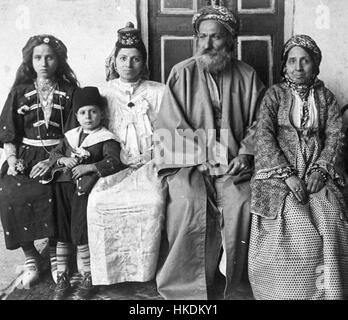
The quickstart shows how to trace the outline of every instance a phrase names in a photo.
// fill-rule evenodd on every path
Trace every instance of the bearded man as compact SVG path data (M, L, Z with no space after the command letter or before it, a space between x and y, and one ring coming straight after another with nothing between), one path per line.
M155 125L156 161L159 171L168 188L165 226L161 246L161 253L156 280L159 293L166 299L209 299L208 290L213 283L216 271L220 261L220 272L226 276L225 298L229 298L239 283L246 263L249 236L250 218L249 206L250 194L249 182L252 172L252 162L254 151L254 134L256 115L264 90L264 86L250 66L233 58L233 51L239 24L232 12L221 6L209 6L201 9L193 18L193 25L197 42L197 55L174 66L169 77L158 117Z

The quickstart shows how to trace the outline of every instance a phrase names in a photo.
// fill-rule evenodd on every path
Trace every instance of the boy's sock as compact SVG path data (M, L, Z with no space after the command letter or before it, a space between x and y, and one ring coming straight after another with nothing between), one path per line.
M62 242L58 242L57 245L56 251L57 267L58 277L64 273L66 273L68 272L68 268L70 252L70 244Z
M88 244L84 245L78 245L77 248L77 253L82 262L82 270L83 274L89 273L91 272L90 261L90 253Z

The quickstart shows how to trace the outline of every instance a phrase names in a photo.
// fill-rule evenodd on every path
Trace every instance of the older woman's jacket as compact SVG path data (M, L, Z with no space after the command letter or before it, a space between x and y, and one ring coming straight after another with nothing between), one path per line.
M290 189L282 179L273 177L285 168L295 163L297 146L300 142L297 130L292 123L290 116L295 100L290 88L284 82L271 87L266 93L261 106L258 122L256 138L255 174L252 180L252 191L251 212L269 219L275 219L282 209L286 196L290 193ZM314 88L314 96L319 118L319 126L315 133L319 145L320 153L318 158L308 166L307 173L315 166L319 166L327 171L330 177L326 185L336 196L342 208L342 212L346 212L347 205L345 195L346 195L345 176L343 162L344 136L342 128L342 121L338 104L333 94L324 85L323 81L317 81ZM258 178L262 174L263 178Z

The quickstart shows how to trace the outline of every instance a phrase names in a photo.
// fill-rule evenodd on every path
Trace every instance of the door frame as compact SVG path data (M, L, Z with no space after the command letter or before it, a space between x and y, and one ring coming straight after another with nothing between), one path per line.
M137 0L137 16L138 28L141 30L142 38L148 52L149 52L149 1L153 0ZM286 42L289 38L293 36L294 32L294 23L295 15L294 17L295 7L295 0L285 0L284 3L284 42Z

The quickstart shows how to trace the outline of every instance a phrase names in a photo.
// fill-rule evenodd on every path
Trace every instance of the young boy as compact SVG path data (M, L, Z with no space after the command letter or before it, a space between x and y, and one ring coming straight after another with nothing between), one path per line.
M74 295L74 299L88 299L93 291L90 266L90 260L87 231L87 203L89 193L99 177L104 177L116 173L124 168L120 160L120 146L113 134L100 124L103 117L102 102L98 89L94 87L86 87L82 89L76 89L73 98L73 108L80 126L67 132L63 141L51 152L50 163L61 168L56 173L53 186L56 216L57 238L57 251L58 279L53 299L58 300L65 299L72 290L68 273L68 267L71 243L77 246L77 253L82 262L83 281L79 284Z

